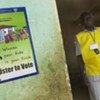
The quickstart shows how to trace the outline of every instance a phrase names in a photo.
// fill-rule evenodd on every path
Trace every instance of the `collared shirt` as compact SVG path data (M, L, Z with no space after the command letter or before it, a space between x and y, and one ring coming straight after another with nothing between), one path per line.
M81 55L81 52L79 44L77 40L75 39L74 45L75 43L75 47L76 51L75 49L76 53L76 57L77 56ZM86 32L96 32L96 27L94 27L94 29L95 30L89 31L86 29L83 30Z

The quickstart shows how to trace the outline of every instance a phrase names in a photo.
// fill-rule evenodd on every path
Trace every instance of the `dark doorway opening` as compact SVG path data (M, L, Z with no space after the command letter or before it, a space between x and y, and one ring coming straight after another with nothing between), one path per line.
M91 11L95 12L96 16L95 15L95 20L96 26L100 25L100 8L99 4L100 6L100 1L98 0L91 0L93 1L89 0L56 0L57 4L58 11L59 17L62 33L63 40L64 42L64 46L66 57L69 73L71 86L72 90L73 98L73 100L90 100L89 95L88 89L81 75L81 70L80 65L78 61L78 58L76 56L75 49L74 38L77 33L82 30L82 29L79 23L79 20L78 20L81 13L85 11Z

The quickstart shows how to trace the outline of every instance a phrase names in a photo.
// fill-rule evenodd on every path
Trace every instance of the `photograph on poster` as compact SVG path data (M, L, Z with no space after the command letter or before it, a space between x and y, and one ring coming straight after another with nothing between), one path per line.
M25 7L20 7L16 8L17 7L13 8L6 8L0 9L0 83L20 78L27 76L33 75L38 73L34 49L33 47L33 43L31 37L31 35L29 27L28 20Z

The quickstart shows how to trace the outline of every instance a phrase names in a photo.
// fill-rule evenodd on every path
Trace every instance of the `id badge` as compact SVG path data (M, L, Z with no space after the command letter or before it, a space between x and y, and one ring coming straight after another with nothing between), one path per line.
M98 44L96 43L90 45L90 50L93 50L98 49Z

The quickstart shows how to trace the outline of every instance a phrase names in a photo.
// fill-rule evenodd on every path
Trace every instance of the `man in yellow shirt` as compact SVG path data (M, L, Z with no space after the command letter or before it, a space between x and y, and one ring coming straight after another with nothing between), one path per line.
M95 27L94 24L94 19L93 21L94 15L93 17L92 13L88 12L85 12L81 14L80 19L82 26L83 24L84 30L80 32L76 35L77 40L79 44L80 49L82 56L80 55L82 59L80 60L83 60L84 64L85 68L84 66L84 71L83 71L86 76L86 78L88 81L88 86L91 100L100 100L100 27Z

